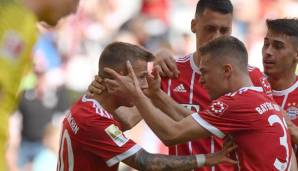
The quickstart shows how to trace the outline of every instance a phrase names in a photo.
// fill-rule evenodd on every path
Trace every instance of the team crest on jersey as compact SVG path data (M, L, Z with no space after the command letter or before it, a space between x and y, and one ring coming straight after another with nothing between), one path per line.
M111 125L105 129L105 131L109 136L117 145L117 146L121 147L129 140L123 135L122 131L115 125L113 124Z
M292 103L288 103L287 114L291 120L293 120L297 118L298 116L297 117L298 113L298 104L294 102Z
M222 114L228 107L228 105L220 101L216 101L214 102L213 102L210 108L213 113L218 114Z
M2 55L0 56L4 56L10 58L8 59L13 59L13 60L20 56L24 49L24 43L22 39L17 32L9 31L5 33L3 38L2 43L0 46L0 52Z

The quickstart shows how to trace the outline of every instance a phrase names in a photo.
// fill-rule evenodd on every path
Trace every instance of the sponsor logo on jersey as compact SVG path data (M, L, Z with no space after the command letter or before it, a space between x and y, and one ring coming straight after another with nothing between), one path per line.
M218 114L222 114L228 107L228 105L220 101L216 101L214 102L213 102L210 108L213 113Z
M115 125L113 124L109 126L105 129L105 131L109 136L116 144L117 146L121 147L129 140L123 135L122 131Z
M298 103L297 105L294 101L293 103L288 103L287 114L291 120L293 120L297 118L298 112Z
M183 84L180 84L176 87L175 87L173 91L175 92L179 92L184 93L186 92L186 90Z

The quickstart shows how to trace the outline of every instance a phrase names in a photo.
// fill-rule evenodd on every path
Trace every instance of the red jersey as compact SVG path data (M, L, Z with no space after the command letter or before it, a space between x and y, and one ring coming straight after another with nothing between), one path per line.
M228 134L232 136L235 142L239 146L236 150L237 157L239 161L239 170L248 171L272 171L276 170L281 171L289 170L292 152L291 147L290 136L286 126L286 123L280 108L271 97L264 93L262 87L245 87L234 93L230 93L213 101L207 110L197 113L192 114L192 116L196 122L213 134L220 138L224 137Z
M61 133L59 156L57 170L60 171L95 171L99 170L110 171L117 171L119 162L133 155L141 149L141 147L137 145L131 140L127 139L123 134L121 130L121 125L117 121L113 119L112 115L103 109L98 102L92 99L88 99L84 95L80 100L75 103L67 114L63 122L62 135Z
M199 82L200 74L198 66L195 64L193 54L177 59L176 63L179 70L180 74L178 79L163 79L161 86L163 90L177 102L184 105L187 108L192 110L196 112L207 109L207 108L211 101L206 91L203 87ZM222 149L222 140L215 137L210 137L212 138L207 138L190 141L190 142L169 147L169 154L174 155L183 155L202 154L213 153L218 151ZM252 81L255 86L263 86L267 93L271 93L271 89L270 85L267 81L263 74L257 68L249 66L248 70ZM196 169L196 171L213 171L222 170L226 171L233 170L233 166L229 165L221 164L216 166L210 167L204 167Z
M297 76L296 81L293 85L288 88L284 90L279 91L273 90L273 97L277 104L279 104L283 110L284 109L286 111L289 117L295 124L296 125L298 125L298 78Z
M277 104L279 104L283 110L285 110L289 118L291 119L294 124L298 126L298 77L296 77L296 81L293 85L288 88L284 90L279 91L273 90L273 97ZM298 147L296 143L293 147L296 153L296 158L298 155Z

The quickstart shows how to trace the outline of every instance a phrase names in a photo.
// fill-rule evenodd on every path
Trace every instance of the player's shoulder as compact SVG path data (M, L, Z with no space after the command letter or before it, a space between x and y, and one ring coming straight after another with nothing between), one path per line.
M253 87L244 87L234 92L228 93L222 96L215 100L213 100L210 106L210 110L214 113L219 114L223 113L226 111L230 110L232 111L237 110L241 110L247 108L251 106L255 106L260 102L265 101L263 100L267 99L262 87L255 87L251 86Z
M248 69L249 74L252 75L252 74L255 75L260 76L264 76L264 75L259 68L254 66L248 65L247 69Z
M191 61L189 60L191 59L193 54L187 54L189 55L179 57L176 59L176 63L182 65L180 64L185 64Z
M249 87L243 87L238 90L234 92L228 93L223 96L222 96L218 99L227 103L236 104L241 104L241 103L245 104L249 103L255 99L259 96L261 97L266 95L262 87L258 87L253 86Z
M113 116L102 107L95 99L91 98L89 98L85 95L83 95L72 107L71 109L71 113L79 118L82 118L83 120L96 119L96 120L101 119L113 119Z
M287 89L281 90L273 90L273 96L284 96L286 95L292 98L295 97L298 99L297 94L298 96L298 77L296 77L296 81L289 87Z

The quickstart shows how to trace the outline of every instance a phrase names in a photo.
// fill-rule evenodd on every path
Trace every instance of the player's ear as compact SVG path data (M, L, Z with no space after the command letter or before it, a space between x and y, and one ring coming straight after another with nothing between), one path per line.
M191 29L192 33L196 33L196 28L198 24L197 20L195 17L193 20L192 18L191 25Z
M223 67L223 72L225 77L228 78L232 75L232 72L233 68L231 64L225 64Z

